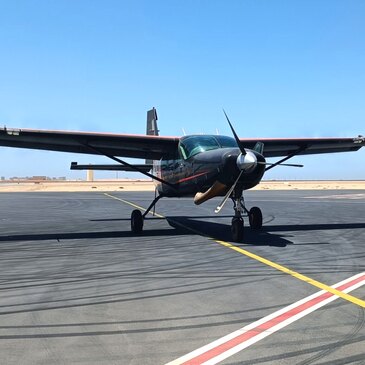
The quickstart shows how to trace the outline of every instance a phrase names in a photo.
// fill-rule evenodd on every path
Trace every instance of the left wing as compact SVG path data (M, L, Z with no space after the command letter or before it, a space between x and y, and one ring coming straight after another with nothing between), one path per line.
M153 164L135 164L127 166L126 165L118 164L82 164L80 165L76 162L71 162L70 170L96 170L117 171L127 171L129 172L134 171L135 173L136 169L137 169L144 172L148 172L153 168Z
M264 149L263 153L265 157L274 157L294 155L298 155L317 154L338 152L357 151L363 146L365 146L365 137L361 136L354 138L297 138L275 139L268 138L256 139L240 139L240 141L245 148L253 149L257 141L264 143Z
M114 156L150 159L156 159L173 154L177 149L179 137L166 137L146 135L135 135L104 133L42 130L20 129L12 129L4 127L0 129L0 146L68 152L88 154L105 154Z

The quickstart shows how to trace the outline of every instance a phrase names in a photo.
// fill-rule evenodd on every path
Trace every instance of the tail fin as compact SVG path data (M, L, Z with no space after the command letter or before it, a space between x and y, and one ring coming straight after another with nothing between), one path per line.
M157 116L157 112L155 108L153 107L152 109L147 111L147 122L146 133L147 135L151 135L158 136L159 134L159 132L157 124L158 117ZM146 164L152 164L152 160L146 159Z
M150 109L152 110L147 111L147 123L146 134L149 135L153 135L157 136L159 135L159 131L157 125L158 116L157 118L157 112L155 108Z

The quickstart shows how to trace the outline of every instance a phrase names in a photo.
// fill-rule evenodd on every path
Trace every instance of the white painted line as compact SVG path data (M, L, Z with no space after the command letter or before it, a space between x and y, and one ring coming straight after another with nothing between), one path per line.
M308 199L349 199L354 200L359 199L363 199L365 198L365 194L363 193L359 193L355 194L342 194L332 195L314 196L306 196L301 198Z
M211 365L216 364L272 334L279 330L340 297L324 290L318 292L267 316L215 341L166 364L167 365ZM365 284L365 271L342 281L332 286L341 291L347 293Z

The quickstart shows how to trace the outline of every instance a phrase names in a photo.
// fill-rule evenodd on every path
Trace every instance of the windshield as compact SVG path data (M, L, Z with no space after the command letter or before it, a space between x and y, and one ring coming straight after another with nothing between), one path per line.
M231 138L233 137L221 136L218 135L214 137L218 140L218 142L222 148L233 147L238 147L238 146L235 139Z
M201 152L222 148L229 147L238 147L234 139L230 137L222 136L200 135L198 136L191 136L183 137L180 142L179 148L183 158L187 159Z

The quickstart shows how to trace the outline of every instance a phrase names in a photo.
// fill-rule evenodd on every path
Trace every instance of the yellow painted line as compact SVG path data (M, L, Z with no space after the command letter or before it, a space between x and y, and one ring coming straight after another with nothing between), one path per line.
M365 301L351 295L345 293L308 277L276 263L234 245L228 242L217 240L213 240L216 242L235 251L247 256L269 266L292 276L300 280L319 288L351 302L364 308L365 308Z
M146 209L140 206L133 203L120 198L114 196L107 193L105 193L103 194L109 197L122 202L126 204L141 210L144 211L146 211ZM152 215L154 215L160 218L165 218L165 217L157 213L154 213L150 211L149 213Z
M311 285L326 291L361 307L365 308L365 301L353 296L338 290L332 287L315 280L308 277L274 262L252 253L228 242L211 238L210 239L221 245L226 247L262 263L273 268L290 275ZM103 194L107 196L139 209L146 211L146 209L130 202L116 197L107 193ZM195 232L199 232L188 227L184 225L179 222L176 222L181 226L185 227L187 229ZM155 215L161 218L166 218L159 214L155 213ZM153 214L152 212L149 213Z

